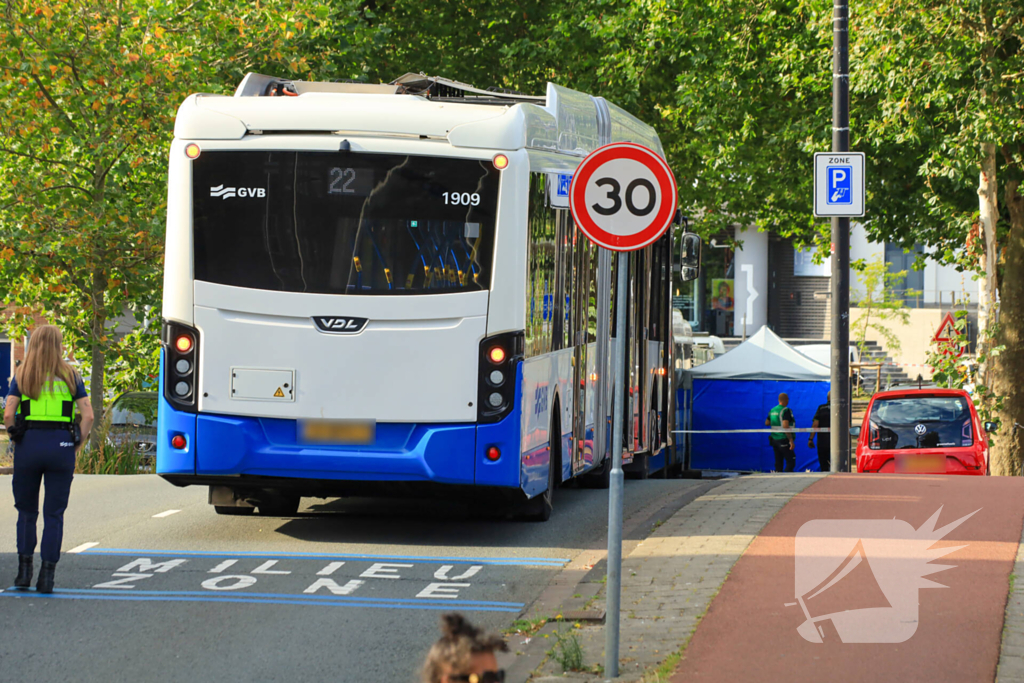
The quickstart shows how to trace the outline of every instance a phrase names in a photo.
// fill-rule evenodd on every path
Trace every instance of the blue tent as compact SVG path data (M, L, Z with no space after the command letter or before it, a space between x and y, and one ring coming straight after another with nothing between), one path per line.
M692 369L692 430L724 430L764 428L764 422L771 408L778 404L778 394L786 392L798 427L810 427L817 407L826 401L830 377L830 368L804 356L765 326L744 343L709 362ZM774 456L767 433L735 433L731 434L691 434L691 469L769 471L774 469ZM819 471L816 449L807 446L807 433L796 433L796 471ZM817 435L828 439L827 433Z

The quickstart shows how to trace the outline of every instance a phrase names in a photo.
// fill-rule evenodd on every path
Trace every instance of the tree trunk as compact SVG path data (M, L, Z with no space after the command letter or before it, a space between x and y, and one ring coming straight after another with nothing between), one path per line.
M997 414L1001 422L1000 431L994 436L992 454L993 474L1020 475L1024 472L1024 430L1015 425L1024 423L1024 197L1020 193L1020 181L1014 180L1006 183L1004 196L1010 216L1010 231L1006 241L999 312L998 343L1006 347L991 363L991 385L995 395L1004 397L1002 408Z
M91 357L90 398L95 418L91 439L92 448L98 448L102 445L104 437L103 421L104 405L104 392L106 313L104 298L108 280L99 265L93 271L91 299Z
M980 264L981 269L984 273L984 279L979 290L978 323L978 354L983 353L987 345L989 325L997 302L997 233L998 209L996 163L996 144L987 142L981 144L982 157L978 191L979 199L979 219L984 249ZM987 368L981 368L982 378L987 376Z

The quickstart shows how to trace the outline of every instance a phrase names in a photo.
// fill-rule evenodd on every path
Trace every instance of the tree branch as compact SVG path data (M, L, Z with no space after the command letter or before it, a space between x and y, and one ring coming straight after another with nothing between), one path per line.
M72 129L76 131L78 130L76 125L74 122L66 112L55 100L51 95L48 90L36 74L29 74L46 99L65 120Z
M7 148L0 147L0 152L6 153L31 159L38 162L55 164L71 168L79 168L78 164L75 164L54 159L50 159L22 152Z

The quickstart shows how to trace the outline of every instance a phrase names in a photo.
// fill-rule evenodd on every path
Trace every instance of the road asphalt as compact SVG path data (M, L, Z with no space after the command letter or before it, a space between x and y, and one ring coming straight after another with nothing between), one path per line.
M559 489L553 517L547 524L511 521L449 501L306 499L298 515L288 518L218 516L207 503L205 488L176 488L154 476L77 476L73 485L55 594L49 597L10 588L16 570L15 513L8 477L0 478L0 586L0 680L147 681L414 681L424 654L436 637L438 615L456 608L490 630L505 630L543 591L564 566L585 549L601 546L607 529L607 491ZM625 501L626 522L672 509L698 482L683 480L627 481Z

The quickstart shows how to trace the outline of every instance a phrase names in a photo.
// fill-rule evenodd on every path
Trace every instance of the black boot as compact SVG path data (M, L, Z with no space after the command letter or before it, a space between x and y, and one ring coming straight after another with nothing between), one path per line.
M36 586L37 592L49 594L53 592L54 582L54 575L56 563L50 562L43 560Z
M19 555L19 567L17 576L14 583L15 587L26 588L30 587L33 573L33 556L27 556Z

